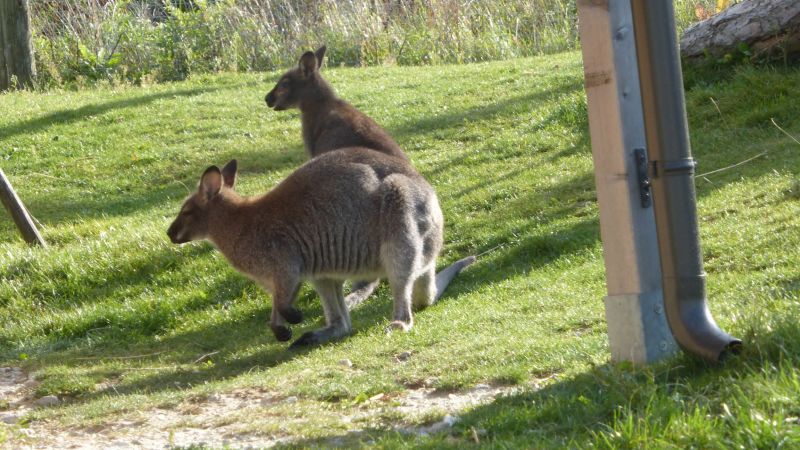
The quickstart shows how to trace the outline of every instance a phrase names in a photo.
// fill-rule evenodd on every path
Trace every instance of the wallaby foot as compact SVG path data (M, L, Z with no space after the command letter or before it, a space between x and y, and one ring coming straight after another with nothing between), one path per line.
M387 334L391 334L395 330L406 332L410 331L413 326L413 321L406 322L395 320L388 325L385 330Z
M290 340L292 336L292 332L291 329L284 325L271 325L271 329L274 335L278 341L283 342Z
M281 315L288 323L293 324L300 324L303 320L303 316L302 312L294 307L289 305L286 305L279 309Z
M353 283L350 294L345 297L345 303L348 309L352 309L362 303L376 289L380 282L380 280L376 280L372 281L357 281Z
M349 333L349 329L339 326L329 326L317 330L306 332L299 338L290 345L290 349L293 349L322 344L329 341L343 337Z
M316 279L311 281L320 297L326 322L326 326L320 329L305 333L299 338L291 344L290 348L295 348L320 344L335 339L339 338L349 333L351 329L351 323L348 310L345 305L344 297L342 291L342 281L325 279Z
M292 336L292 332L290 328L286 324L286 320L282 317L277 308L273 305L271 314L270 327L274 335L278 341L288 341Z

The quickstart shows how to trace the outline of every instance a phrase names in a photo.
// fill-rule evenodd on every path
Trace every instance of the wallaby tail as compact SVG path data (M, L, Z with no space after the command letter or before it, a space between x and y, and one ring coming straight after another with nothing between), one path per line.
M380 279L370 281L358 281L354 282L351 288L351 292L345 297L345 303L348 309L352 309L360 304L376 289L380 282Z
M433 302L439 299L452 280L465 268L476 261L476 256L470 256L457 261L435 275L436 294ZM375 280L371 281L358 281L353 283L351 291L345 298L345 303L348 309L352 309L360 304L369 297L379 284L381 280Z
M436 288L436 293L434 301L438 300L455 276L459 274L462 270L476 261L476 256L470 256L457 261L443 270L436 274L435 280Z

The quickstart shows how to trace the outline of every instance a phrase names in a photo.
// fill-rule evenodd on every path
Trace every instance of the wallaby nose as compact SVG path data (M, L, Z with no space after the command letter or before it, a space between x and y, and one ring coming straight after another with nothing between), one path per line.
M265 97L265 101L268 107L273 107L275 103L275 96L273 91L270 91Z
M178 228L174 222L167 230L167 234L170 239L172 243L177 244L184 243L178 239Z

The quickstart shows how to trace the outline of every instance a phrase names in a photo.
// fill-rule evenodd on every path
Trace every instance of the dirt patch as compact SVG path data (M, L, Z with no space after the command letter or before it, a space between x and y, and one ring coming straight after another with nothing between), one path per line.
M189 398L172 409L151 409L134 413L125 418L89 428L66 429L54 423L44 422L30 422L22 425L25 414L37 406L31 395L37 383L18 368L0 368L0 395L8 404L0 414L0 419L11 432L9 444L18 449L93 449L98 448L121 449L159 449L196 446L225 447L238 449L271 447L277 444L291 442L291 436L256 434L247 429L248 424L230 418L244 415L267 416L273 406L298 402L298 398L284 396L278 393L246 389ZM458 414L465 409L490 402L497 397L518 391L520 387L494 386L483 384L466 391L442 393L428 387L421 387L390 395L378 394L350 413L341 415L341 422L351 424L372 417L377 417L388 410L398 412L407 419L393 428L405 433L428 434L440 432L452 427L458 420ZM431 414L444 418L434 423L421 426L405 426ZM282 422L305 419L278 417Z
M26 413L32 409L33 405L29 398L30 394L38 383L33 378L29 378L19 367L0 367L0 423L12 425L18 423Z

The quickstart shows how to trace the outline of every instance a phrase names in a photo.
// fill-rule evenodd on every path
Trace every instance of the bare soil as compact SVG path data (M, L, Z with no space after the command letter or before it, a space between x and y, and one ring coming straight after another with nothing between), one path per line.
M86 428L66 428L55 422L25 420L25 415L36 407L58 407L59 403L46 405L32 395L38 382L17 367L0 367L0 399L3 407L0 411L0 427L6 427L9 448L28 449L134 449L159 449L196 446L225 447L238 449L265 448L292 441L292 436L255 434L247 430L247 424L225 420L229 415L242 413L265 414L265 410L278 404L298 402L297 398L274 393L248 389L237 390L188 400L173 409L153 409L140 411L122 420L112 419L102 424ZM458 421L458 413L470 407L490 402L498 396L516 392L520 387L479 385L467 391L442 393L427 387L410 389L391 397L381 394L369 399L357 413L342 416L342 422L351 423L379 414L387 408L393 408L404 417L414 418L433 412L445 414L441 421L423 426L410 426L398 423L394 428L405 433L429 434L444 432ZM339 438L333 437L331 442L334 446Z

